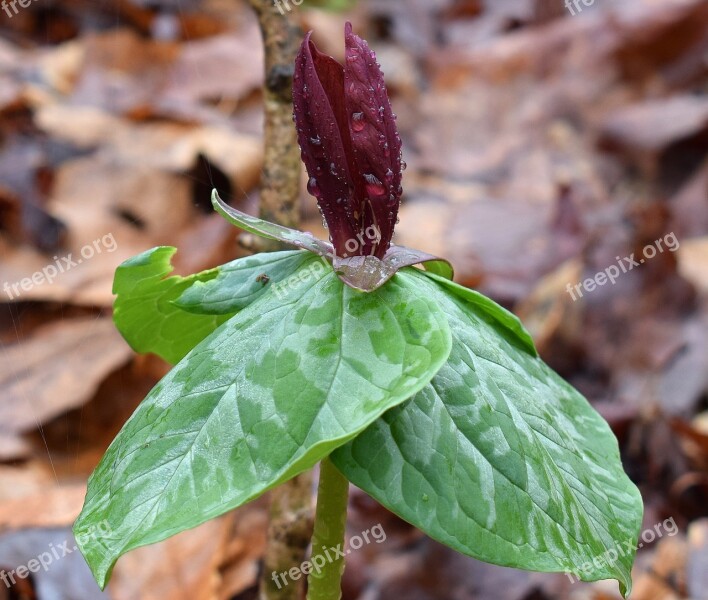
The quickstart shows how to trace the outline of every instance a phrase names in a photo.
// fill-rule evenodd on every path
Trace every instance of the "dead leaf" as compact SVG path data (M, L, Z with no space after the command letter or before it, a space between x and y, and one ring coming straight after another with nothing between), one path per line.
M110 318L101 317L93 319L81 319L62 321L40 328L29 338L3 348L3 371L0 375L0 387L3 391L3 401L0 405L0 428L5 431L18 432L31 430L70 409L80 406L91 398L97 386L108 374L122 365L130 358L132 352L116 330Z

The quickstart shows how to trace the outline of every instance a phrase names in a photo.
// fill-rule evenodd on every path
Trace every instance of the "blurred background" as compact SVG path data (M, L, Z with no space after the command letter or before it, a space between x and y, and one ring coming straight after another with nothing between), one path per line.
M408 165L396 242L451 259L460 283L480 290L522 317L545 360L585 394L611 425L620 442L625 467L645 499L645 536L635 567L635 599L708 598L708 1L700 0L536 0L305 0L299 5L281 0L283 9L306 30L312 28L319 48L341 60L346 19L371 43L384 70ZM213 186L238 208L256 213L262 162L262 46L257 22L245 0L22 0L27 6L7 1L0 12L0 570L9 571L71 538L70 527L82 504L87 477L118 430L168 366L155 357L135 356L111 325L112 273L120 262L157 244L178 246L177 271L185 275L246 254L237 242L237 231L212 211L208 197ZM14 585L0 584L0 599L253 599L265 543L267 498L159 544L123 556L105 593L100 593L80 555L72 552ZM388 538L349 555L344 600L413 599L619 599L616 582L572 583L567 576L529 573L478 563L430 540L353 489L349 523L351 535L380 522ZM307 194L302 176L301 226L326 239L314 199ZM632 256L647 260L602 285L581 284Z

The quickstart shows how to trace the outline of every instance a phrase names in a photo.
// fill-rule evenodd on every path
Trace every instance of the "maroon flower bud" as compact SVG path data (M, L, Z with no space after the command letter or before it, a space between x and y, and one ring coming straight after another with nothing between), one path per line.
M402 170L401 144L381 70L366 42L352 33L351 23L347 23L345 29L345 65L318 51L311 39L311 32L306 35L296 60L293 87L294 114L302 156L309 175L308 191L316 197L329 231L336 255L340 257L373 256L382 259L390 245L400 203Z

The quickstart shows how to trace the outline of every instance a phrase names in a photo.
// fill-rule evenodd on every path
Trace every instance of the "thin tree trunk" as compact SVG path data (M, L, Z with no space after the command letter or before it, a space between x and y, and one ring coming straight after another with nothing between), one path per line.
M301 29L289 19L290 12L280 13L272 0L249 0L257 15L262 32L265 50L265 79L264 96L265 118L265 156L261 187L260 218L289 227L297 227L299 223L299 196L300 152L292 119L292 80L294 69L294 61L302 36ZM271 245L264 249L276 249Z
M288 13L280 14L272 0L248 0L258 16L265 49L265 83L264 92L265 124L264 137L265 149L259 212L262 219L290 227L299 226L299 194L300 154L292 118L292 80L295 57L302 35L299 27L288 18ZM312 474L310 470L271 490L271 505L267 544L260 586L260 600L298 600L304 596L304 578L284 585L273 576L300 565L304 560L312 533L313 519L312 496ZM254 251L278 250L277 243L245 234L241 240L244 245Z

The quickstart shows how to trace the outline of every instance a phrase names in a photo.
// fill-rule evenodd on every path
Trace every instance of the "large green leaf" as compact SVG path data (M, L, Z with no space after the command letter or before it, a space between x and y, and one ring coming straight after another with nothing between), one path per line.
M114 309L114 320L118 329L134 350L143 353L152 352L174 364L186 355L192 348L232 315L275 287L277 291L282 289L289 276L308 263L322 272L326 265L316 255L302 250L264 253L238 259L220 266L188 277L168 276L172 271L171 259L177 250L173 247L156 247L128 260L119 266L116 272L113 291L117 296Z
M423 281L429 276L408 272L419 281L420 292L436 300L447 314L453 335L453 348L448 362L419 394L408 402L391 410L354 440L333 453L332 460L349 479L395 513L443 543L463 553L491 563L530 570L574 573L586 581L616 577L628 591L631 585L630 571L635 548L642 515L642 498L622 469L617 443L609 427L582 396L509 334L509 318L499 320L493 313L505 312L448 286L444 281Z
M215 269L187 277L168 276L172 271L171 259L177 249L173 247L156 247L127 260L117 268L114 280L113 293L117 295L114 307L114 321L119 331L134 350L141 353L153 352L173 365L230 316L193 315L175 306L174 302L185 290L196 282L205 282L218 276Z
M510 344L521 347L534 356L538 356L532 337L525 328L517 316L505 309L489 298L478 292L465 287L449 280L451 278L431 272L426 272L427 276L440 284L440 287L463 299L474 306L475 311L482 312L492 319L497 325L497 333L503 337ZM440 294L440 290L435 290L436 296Z
M298 271L307 278L331 270L331 266L316 255L304 250L290 250L253 255L230 262L214 269L216 276L206 281L196 281L174 302L179 308L199 314L231 314L243 309L263 294L272 290L279 296L285 296L288 285L296 283L287 279ZM307 264L309 269L300 269Z
M104 586L118 557L133 548L152 543L199 524L240 505L310 467L363 430L387 410L416 394L448 359L452 338L445 316L435 302L417 294L410 277L395 277L384 287L367 295L345 286L330 269L316 276L298 278L283 299L268 293L230 319L196 347L153 389L115 439L90 479L84 508L74 527L82 550L100 585ZM112 533L100 539L80 535L105 519Z

